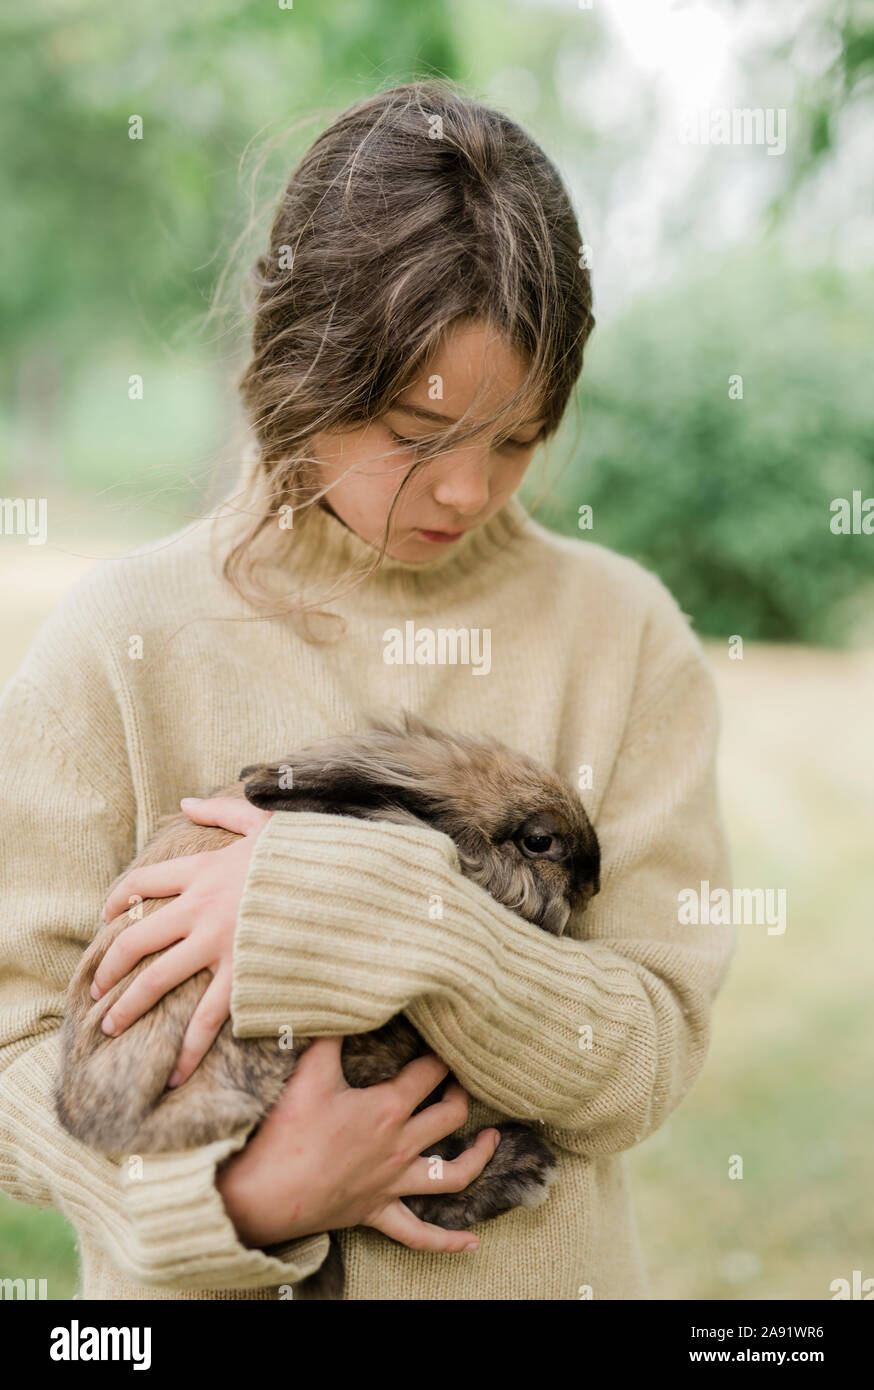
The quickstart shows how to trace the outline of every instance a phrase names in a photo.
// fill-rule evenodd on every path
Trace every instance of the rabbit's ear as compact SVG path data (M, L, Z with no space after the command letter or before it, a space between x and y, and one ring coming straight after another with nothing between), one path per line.
M320 809L318 805L304 808L302 804L304 796L295 776L294 758L290 758L285 762L270 764L253 764L242 768L239 777L244 783L243 793L251 803L262 809L273 811L283 809Z
M439 730L405 708L389 716L372 711L365 713L365 727L361 732L334 737L304 749L280 763L247 766L240 774L246 797L257 806L270 810L314 810L377 818L381 809L409 818L427 821L432 807L435 764L442 765L443 736Z
M369 743L366 737L333 741L321 750L315 749L291 756L283 763L245 767L240 774L247 799L259 808L269 810L306 810L377 818L381 808L405 812L412 819L427 819L428 803L421 781L402 756L403 739Z

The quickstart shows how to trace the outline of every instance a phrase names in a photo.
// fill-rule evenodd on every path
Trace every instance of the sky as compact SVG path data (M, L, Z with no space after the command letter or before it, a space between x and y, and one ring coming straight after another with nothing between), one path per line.
M620 162L608 182L593 198L591 169L570 150L561 160L592 251L602 321L619 312L636 291L672 277L695 252L704 257L727 247L755 243L762 237L764 213L787 179L800 127L795 103L799 84L817 81L839 51L839 37L823 22L824 0L761 0L735 4L727 0L591 0L613 41L594 72L584 47L568 46L556 56L555 81L571 125L575 117L610 140L631 136L633 156ZM800 260L828 259L849 266L872 263L870 151L873 130L870 97L841 117L835 156L805 190L780 232L788 253ZM772 154L765 144L716 145L690 142L688 131L708 130L716 112L744 109L771 111ZM505 75L522 119L537 100L536 80L522 68ZM567 12L571 0L517 0L523 8ZM769 61L767 55L785 41L790 45L788 60ZM785 134L785 154L776 136L781 128ZM578 16L582 25L588 21L584 3Z

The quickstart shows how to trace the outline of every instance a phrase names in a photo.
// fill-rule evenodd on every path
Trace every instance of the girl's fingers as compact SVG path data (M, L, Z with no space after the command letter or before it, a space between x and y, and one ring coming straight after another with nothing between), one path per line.
M395 1078L381 1084L394 1090L403 1104L407 1105L410 1113L430 1094L449 1073L449 1067L431 1051L405 1065Z
M403 1196L461 1192L481 1173L494 1154L500 1140L500 1134L496 1129L482 1131L471 1146L455 1159L447 1160L426 1154L415 1160L399 1181L398 1195Z
M369 1224L388 1236L413 1249L443 1252L455 1252L468 1249L476 1249L479 1243L477 1237L468 1231L447 1230L420 1220L401 1201L395 1201L381 1213L380 1217Z
M344 1089L347 1085L342 1068L341 1057L344 1038L341 1035L315 1039L302 1055L291 1080L298 1078L304 1083L318 1090L335 1089Z
M230 1013L230 1001L232 973L220 971L214 978L203 995L188 1025L174 1070L167 1083L169 1089L183 1084L192 1074L208 1051Z
M136 922L124 928L108 949L96 971L90 990L92 998L98 999L128 974L141 959L172 944L186 935L187 915L180 911L177 903L172 903L151 913L140 922Z
M447 1087L443 1098L411 1117L405 1126L405 1137L414 1145L417 1152L423 1152L431 1145L453 1133L466 1123L469 1111L468 1095L454 1079Z
M187 939L173 947L146 969L126 988L102 1020L101 1029L110 1036L117 1036L144 1014L162 997L172 989L204 968L202 956Z
M180 803L182 810L195 823L207 826L216 826L241 835L251 834L260 830L272 814L256 807L244 798L224 797L208 798L184 798Z
M341 1064L342 1036L317 1038L301 1055L294 1073L285 1084L272 1113L288 1114L299 1113L299 1108L314 1101L320 1104L347 1086Z
M178 895L188 886L197 867L200 856L191 855L136 868L126 875L113 889L106 901L101 916L104 922L109 922L120 913L131 908L131 899L140 900Z

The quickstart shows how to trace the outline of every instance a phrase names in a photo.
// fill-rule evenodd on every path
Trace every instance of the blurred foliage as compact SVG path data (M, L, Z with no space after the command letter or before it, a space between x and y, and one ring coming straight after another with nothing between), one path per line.
M6 262L0 284L0 332L7 341L50 336L56 348L80 353L84 334L116 324L121 315L143 317L151 329L166 332L202 303L216 276L212 260L218 247L229 246L240 219L237 157L268 122L278 131L324 108L327 115L385 83L405 80L412 70L452 73L456 61L444 4L399 7L390 0L331 0L329 23L320 6L302 3L287 11L259 0L215 0L205 13L200 0L154 0L147 6L119 6L112 0L34 0L0 17L0 104L5 132L0 191L7 221ZM129 119L136 114L143 119L143 139L129 139Z
M210 458L232 436L234 367L245 347L245 325L204 318L226 262L239 279L257 254L281 184L315 133L342 105L417 73L436 72L461 80L517 115L555 156L596 214L623 201L647 157L647 130L655 119L654 88L642 79L614 121L600 76L616 47L603 13L547 0L434 0L424 8L385 0L297 0L292 10L254 0L155 0L146 8L93 0L33 0L0 16L0 113L4 132L0 184L8 231L0 287L0 426L0 488L19 493L38 487L97 500L101 490L132 497L146 513L150 491L165 497L164 530L198 504ZM874 496L869 371L871 283L861 269L801 270L786 263L777 217L768 243L750 223L743 256L724 266L693 270L708 241L707 188L681 192L671 210L670 240L687 257L680 273L595 331L582 384L583 444L568 430L571 462L558 489L554 525L573 532L579 503L596 505L596 538L636 556L660 573L703 632L826 642L844 640L852 629L871 569L872 537L831 535L828 502L859 489ZM874 24L872 0L811 0L777 49L754 57L771 76L761 89L775 91L777 65L804 133L786 161L766 161L778 214L829 159L840 115L871 83ZM131 372L148 382L143 401L126 399ZM744 401L729 400L728 376L743 375ZM144 139L128 139L130 117L142 117Z
M72 1300L77 1288L78 1278L75 1232L63 1216L58 1212L27 1206L0 1194L0 1272L3 1277L25 1279L46 1280L46 1294L49 1301Z
M592 504L595 527L584 535L633 556L658 573L702 630L714 635L839 643L858 615L852 605L838 608L860 590L874 608L874 536L832 534L829 502L861 489L864 497L874 497L874 432L872 410L874 283L869 275L792 268L775 252L763 249L637 300L626 315L594 333L581 383L582 436L570 466L553 490L560 503L550 519L565 531L576 527L579 505ZM730 399L729 377L742 377L743 399Z
M786 192L790 197L834 148L837 121L850 102L874 82L874 3L870 0L819 0L819 6L774 50L773 57L782 62L796 62L805 74L794 92L793 117L799 124L801 137L795 146L796 156Z

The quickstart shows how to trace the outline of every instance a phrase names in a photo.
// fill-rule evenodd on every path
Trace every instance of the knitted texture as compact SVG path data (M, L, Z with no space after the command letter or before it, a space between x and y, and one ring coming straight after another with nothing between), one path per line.
M365 1228L343 1233L347 1299L631 1299L649 1297L622 1155L664 1122L698 1076L707 1049L711 1006L734 947L732 927L680 925L677 894L704 881L728 887L728 861L713 772L718 718L712 678L689 622L653 574L591 542L557 537L532 520L514 497L485 525L421 565L390 559L359 588L329 605L346 619L346 633L325 645L307 642L295 618L261 618L220 578L207 524L195 524L160 544L103 564L81 581L42 627L22 667L0 697L0 846L4 888L0 929L0 1189L18 1200L61 1209L79 1233L84 1298L274 1298L322 1264L328 1237L319 1234L260 1252L241 1245L213 1182L217 1163L245 1143L247 1132L187 1153L118 1160L93 1153L65 1133L54 1115L58 1033L68 979L95 932L108 885L184 795L204 795L236 778L242 765L283 755L403 706L439 725L475 736L493 734L577 784L581 768L591 768L591 787L581 793L602 845L601 892L558 939L523 920L461 875L453 841L436 830L307 813L277 812L257 841L239 913L231 1006L236 1036L348 1034L372 1029L402 1010L471 1094L468 1134L510 1116L534 1124L555 1149L559 1171L547 1202L482 1223L477 1254L415 1252ZM314 509L291 534L270 581L322 592L374 555L370 546L325 509ZM468 661L385 660L388 632L469 631Z

